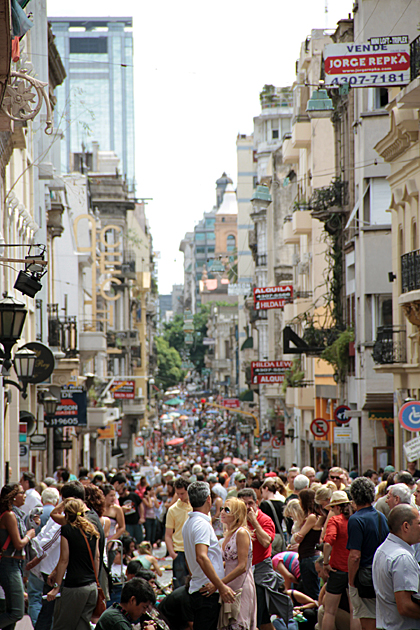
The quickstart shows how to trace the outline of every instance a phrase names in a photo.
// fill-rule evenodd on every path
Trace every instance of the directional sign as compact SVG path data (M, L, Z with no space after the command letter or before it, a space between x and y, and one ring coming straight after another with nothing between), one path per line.
M348 411L351 411L350 407L349 407L345 405L341 405L335 409L334 416L335 421L339 426L345 424L347 424L351 418L351 416L345 413ZM420 426L419 429L420 431Z
M313 420L310 426L310 429L312 433L315 437L323 437L328 435L329 427L328 423L325 419L321 418L316 418L318 419Z
M399 421L402 427L410 431L415 432L420 431L420 401L412 401L404 404L401 408L399 414Z

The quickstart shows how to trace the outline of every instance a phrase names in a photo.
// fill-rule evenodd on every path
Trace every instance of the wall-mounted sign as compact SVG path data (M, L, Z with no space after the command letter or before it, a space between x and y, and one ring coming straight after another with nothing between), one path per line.
M116 423L110 423L102 429L103 428L98 428L98 438L99 440L108 439L113 439L115 436Z
M30 438L30 450L46 450L47 448L47 436L43 434L33 434Z
M44 422L45 426L52 427L75 426L87 426L87 393L82 387L78 387L71 385L61 388L61 397L60 402L57 406L55 417L50 419L45 416Z
M55 360L52 351L45 345L39 342L30 342L22 346L36 353L37 358L35 362L34 372L29 382L33 384L41 383L47 380L51 375L55 367Z
M347 83L353 87L394 87L400 85L407 85L410 81L410 44L398 43L375 43L371 42L357 44L353 43L331 44L324 47L325 77L325 85L336 85Z
M232 398L230 399L224 399L223 402L223 406L227 408L234 409L239 409L240 407L240 403L239 399Z
M135 380L119 380L115 379L110 389L110 392L114 399L135 399Z
M284 380L285 372L292 367L292 361L256 361L251 363L251 380L253 384L276 383L282 383Z
M263 310L284 308L285 303L291 301L293 298L293 285L280 285L282 286L268 287L260 287L254 288L254 306L255 310Z
M334 427L334 444L349 444L353 442L352 428L348 426L349 427Z
M399 421L402 427L410 431L415 432L420 431L420 401L412 401L404 404L401 408L399 412Z

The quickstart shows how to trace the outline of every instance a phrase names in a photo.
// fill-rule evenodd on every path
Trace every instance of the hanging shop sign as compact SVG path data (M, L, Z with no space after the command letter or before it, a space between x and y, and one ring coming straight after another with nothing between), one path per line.
M82 426L87 426L87 392L80 387L69 385L61 388L61 393L60 402L57 406L55 417L51 418L45 417L44 422L47 427Z
M283 309L285 304L293 299L293 286L289 284L288 285L284 285L272 287L260 287L254 288L254 306L255 310Z
M55 360L52 351L46 345L39 342L30 342L22 346L36 353L36 359L33 374L29 382L33 384L41 383L47 380L51 375L55 367Z
M255 361L251 363L251 380L253 384L276 383L281 383L284 381L284 377L287 370L291 369L292 365L292 361Z
M338 85L346 83L353 87L394 87L400 85L407 85L410 81L410 48L407 36L401 36L397 38L372 38L370 42L356 44L351 42L339 44L330 44L324 47L325 79L326 85Z
M110 389L111 394L114 399L135 399L135 380L119 380L115 379Z

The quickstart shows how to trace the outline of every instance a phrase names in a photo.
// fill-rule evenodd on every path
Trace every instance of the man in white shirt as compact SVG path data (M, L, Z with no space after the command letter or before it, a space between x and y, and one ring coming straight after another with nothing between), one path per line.
M191 574L189 589L194 618L194 627L203 630L216 630L220 608L219 599L219 594L224 602L233 602L235 598L235 592L222 582L224 575L224 569L221 549L213 528L209 514L212 502L209 483L204 482L193 482L188 488L188 493L193 512L190 512L182 530L186 560ZM209 581L219 590L210 595L206 587Z
M30 472L23 472L20 482L26 494L25 502L21 508L21 509L25 514L26 517L32 509L36 507L42 507L42 503L40 494L35 489L36 484L35 475Z

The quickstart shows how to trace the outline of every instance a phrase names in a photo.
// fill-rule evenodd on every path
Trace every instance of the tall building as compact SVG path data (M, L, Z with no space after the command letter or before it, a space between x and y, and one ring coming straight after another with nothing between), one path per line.
M102 151L113 151L119 156L123 175L130 191L134 191L135 165L134 154L135 150L134 123L132 18L123 17L81 18L60 17L50 19L56 37L55 42L66 70L67 80L57 91L56 122L64 130L64 141L62 145L62 159L63 169L68 171L79 170L80 162L84 160L87 170L93 170L83 154L92 152L92 141L98 142Z

